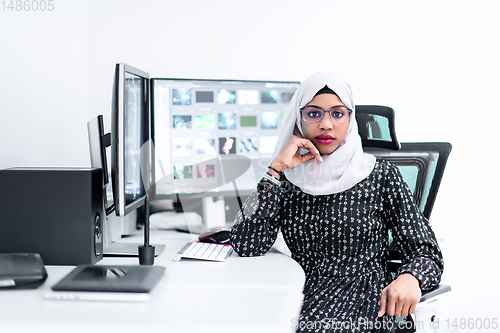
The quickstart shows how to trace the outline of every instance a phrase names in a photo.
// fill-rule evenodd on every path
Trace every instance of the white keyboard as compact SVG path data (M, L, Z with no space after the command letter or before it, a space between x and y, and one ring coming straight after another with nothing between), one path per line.
M205 260L216 261L220 262L225 261L228 256L232 253L232 249L231 245L227 244L220 244L201 242L188 242L174 257L174 261L178 261L184 258Z

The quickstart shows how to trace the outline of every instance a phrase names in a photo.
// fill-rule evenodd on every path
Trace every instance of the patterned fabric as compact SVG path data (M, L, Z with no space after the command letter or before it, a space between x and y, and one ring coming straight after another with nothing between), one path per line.
M386 264L389 246L388 231L392 231L394 244L401 254L403 265L396 274L409 272L419 280L421 289L426 290L436 286L440 281L443 268L442 256L431 226L415 204L410 190L396 167L384 160L377 160L372 173L365 179L349 190L339 193L327 195L311 195L305 193L285 179L278 185L261 182L255 191L245 202L243 212L237 215L230 237L233 248L241 256L262 256L271 248L280 229L293 257L305 271L304 299L300 318L291 322L297 327L297 331L326 332L392 332L394 324L393 317L377 318L381 292L392 280Z

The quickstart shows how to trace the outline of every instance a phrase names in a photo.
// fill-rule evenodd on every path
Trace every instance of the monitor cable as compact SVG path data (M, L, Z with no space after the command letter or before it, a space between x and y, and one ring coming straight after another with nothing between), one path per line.
M232 182L235 192L236 196L240 209L240 211L242 215L243 219L247 219L246 218L244 211L243 205L239 193L235 180L232 181Z

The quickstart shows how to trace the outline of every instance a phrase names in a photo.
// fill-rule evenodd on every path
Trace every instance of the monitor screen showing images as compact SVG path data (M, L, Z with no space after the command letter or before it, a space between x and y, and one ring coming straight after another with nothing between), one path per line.
M239 190L253 190L259 180L267 169L276 144L280 127L294 93L299 86L299 82L177 79L166 79L156 78L152 80L152 111L154 119L155 170L162 170L155 173L156 187L155 192L159 199L170 196L175 193L198 193L229 190L219 186L227 181L221 158L233 159L245 155L251 162L252 181L238 181ZM213 188L218 183L219 188Z

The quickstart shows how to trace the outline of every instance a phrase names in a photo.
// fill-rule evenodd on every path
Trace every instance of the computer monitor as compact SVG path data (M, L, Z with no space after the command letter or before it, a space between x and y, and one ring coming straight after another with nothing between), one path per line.
M120 63L116 65L114 81L112 106L111 155L112 182L115 210L117 216L124 216L140 207L144 204L152 173L151 166L151 154L149 146L151 142L151 122L149 102L149 74L126 64Z
M161 245L149 246L149 208L148 191L151 185L153 172L152 167L153 153L151 135L151 119L149 97L149 75L141 70L119 62L115 68L113 87L111 116L112 120L112 129L111 133L104 134L103 118L101 114L88 122L89 145L92 166L103 169L104 179L103 184L104 200L103 204L106 209L106 219L104 223L104 256L139 256L140 264L152 264L155 255L159 255L165 246ZM144 244L123 243L115 242L110 231L108 217L114 211L119 218L125 216L144 205L145 206L144 223ZM107 207L107 199L106 187L108 180L106 147L111 146L111 165L113 200L114 204Z
M153 129L153 137L155 152L155 187L153 192L156 199L173 199L208 196L225 196L248 195L255 189L258 181L267 169L278 138L278 133L293 94L299 86L299 82L230 80L151 78Z

